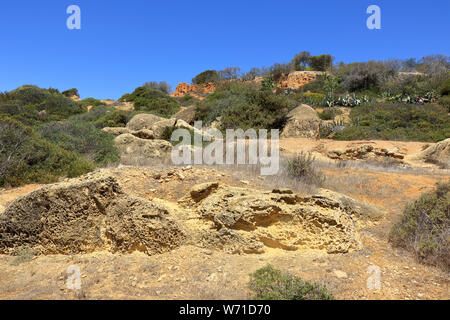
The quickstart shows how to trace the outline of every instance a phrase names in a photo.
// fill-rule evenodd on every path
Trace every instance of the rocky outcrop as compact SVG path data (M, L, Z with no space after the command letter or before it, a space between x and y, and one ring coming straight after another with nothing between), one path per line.
M127 128L123 127L104 127L102 130L115 136L132 132L132 131Z
M391 158L400 160L404 159L404 155L401 154L394 150L389 150L382 148L378 148L368 144L363 145L349 148L345 149L336 149L328 152L327 155L329 158L339 160L363 160L385 158Z
M165 140L149 140L140 138L128 133L117 136L114 141L115 145L119 148L121 155L121 164L133 165L140 162L148 160L165 160L169 159L173 148L169 142Z
M304 248L324 250L328 253L344 253L360 249L361 244L357 229L358 219L365 215L364 209L349 202L343 202L336 196L319 195L306 197L298 195L287 189L277 189L270 192L222 185L217 182L213 182L194 186L189 193L179 200L180 206L191 209L197 217L205 226L200 228L201 223L197 222L195 226L199 228L196 242L206 247L214 248L236 253L263 253L267 247L288 250L296 250Z
M166 252L180 245L185 237L178 225L172 218L165 207L140 198L126 195L113 176L101 176L90 175L66 182L48 185L19 198L11 204L0 218L0 253L8 253L13 252L22 247L29 247L43 254L61 254L87 253L102 250L127 253L135 251L139 251L149 254Z
M450 138L445 140L444 140L430 146L413 157L415 159L423 161L429 163L436 164L443 168L450 168Z
M127 128L132 131L138 131L143 129L147 129L151 130L153 125L158 122L160 121L167 120L163 118L152 114L139 114L135 116L127 123Z
M124 134L131 134L139 138L144 139L154 139L155 137L153 131L147 129L143 129L136 131L129 130L128 128L116 127L106 127L101 130L114 135L117 136Z
M191 106L182 109L171 117L172 118L178 120L182 120L192 125L194 123L195 119L196 108L195 106Z
M165 119L157 122L152 125L151 129L154 133L156 137L160 137L161 135L167 127L171 128L175 127L177 120L173 118L169 119Z
M277 85L280 88L285 89L289 88L294 89L298 89L309 83L313 81L319 76L325 74L324 72L314 71L295 71L297 72L292 72L290 73L286 76L281 78Z
M303 104L288 113L288 120L282 132L281 137L284 138L315 138L319 135L320 123L320 119L317 113L314 109L307 105Z
M188 94L195 98L202 100L208 94L214 91L216 87L215 83L210 83L202 85L192 85L185 83L179 83L176 88L173 94L171 95L174 97L182 97Z

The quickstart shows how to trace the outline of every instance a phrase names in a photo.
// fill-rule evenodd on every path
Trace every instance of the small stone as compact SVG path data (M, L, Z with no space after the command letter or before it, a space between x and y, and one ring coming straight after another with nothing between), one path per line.
M333 272L336 277L342 279L346 278L348 277L346 273L344 271L338 270L334 270Z

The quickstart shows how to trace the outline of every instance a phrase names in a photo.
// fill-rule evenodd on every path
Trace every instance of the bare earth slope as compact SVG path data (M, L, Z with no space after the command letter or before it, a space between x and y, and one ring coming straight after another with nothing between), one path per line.
M130 197L153 207L163 208L186 237L169 251L159 253L142 250L115 250L101 246L82 252L69 252L36 256L30 261L14 265L15 257L6 254L0 255L0 299L235 299L248 299L247 283L250 273L268 263L306 279L326 284L338 299L449 299L449 275L439 269L418 263L411 254L391 247L387 240L389 230L405 204L433 188L436 182L450 179L448 172L426 169L431 164L413 163L413 170L374 170L361 166L339 168L331 166L322 169L327 178L324 187L334 191L308 190L290 185L291 192L286 189L287 181L271 177L262 177L247 169L203 167L123 167L99 170L95 175L111 177L121 188L115 198ZM344 148L359 142L315 141L304 139L287 139L280 142L286 153L314 150L327 161L326 152L333 149ZM397 148L407 157L421 151L424 144L416 143L362 141L381 148ZM11 190L0 190L0 205L7 207L16 199L41 187L36 184ZM67 268L72 265L80 266L83 289L74 291L66 288ZM346 208L341 196L335 199L337 204L319 209L309 204L319 194L327 198L326 203L332 203L333 196L342 194L354 200L352 209ZM337 239L338 234L346 235L340 243L348 245L351 250L338 250L332 253L327 250L327 245L315 244L321 238ZM378 266L381 271L381 290L368 290L367 284L369 266ZM326 223L302 222L301 214L310 209L309 217L324 211L333 219ZM313 231L309 244L289 235L298 234L297 229L319 228L323 231ZM95 191L81 200L80 206L86 205L97 211ZM46 187L45 192L40 189L22 199L41 197L54 187ZM336 223L344 211L346 219L355 211L354 222ZM289 215L278 215L280 209L297 208ZM261 250L245 253L248 242ZM240 205L247 200L252 211L241 210ZM117 199L109 202L113 213ZM230 234L241 240L229 241ZM8 216L9 207L0 217ZM131 229L114 229L119 233ZM236 199L230 204L225 204L228 199ZM363 217L371 209L373 214ZM235 246L243 240L244 246ZM79 189L83 191L83 178ZM82 226L94 226L88 223Z

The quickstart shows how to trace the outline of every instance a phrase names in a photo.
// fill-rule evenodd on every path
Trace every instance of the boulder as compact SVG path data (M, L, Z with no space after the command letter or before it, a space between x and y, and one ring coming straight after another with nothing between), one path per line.
M143 129L135 131L131 130L127 128L117 127L106 127L101 130L114 135L117 136L124 134L130 134L139 138L144 139L154 139L155 137L153 131L152 131L148 129Z
M135 251L139 251L149 254L163 253L177 247L183 242L184 234L164 206L139 198L125 194L115 178L109 175L97 176L93 174L84 177L60 183L45 186L15 200L0 217L0 253L11 253L23 247L29 247L43 254L66 254L87 253L97 251L104 251L128 253Z
M161 160L170 159L170 155L172 151L173 147L168 141L162 140L148 140L139 138L131 134L123 134L117 137L116 137L114 141L116 146L119 148L121 155L121 160L122 164L128 164L132 165L137 161L153 160L154 159Z
M182 120L188 123L189 124L193 124L195 120L196 107L195 106L192 106L184 108L172 116L171 118L173 118L177 120Z
M316 138L319 134L320 123L320 119L317 113L314 109L307 105L303 104L288 113L288 120L282 132L281 137L284 138Z
M225 250L234 253L263 253L267 247L288 250L296 250L304 248L324 250L328 253L344 253L361 249L362 245L357 230L360 217L365 216L364 207L341 201L337 196L329 197L323 195L307 196L301 196L288 189L276 189L272 191L263 191L246 188L233 187L214 182L194 186L184 197L179 200L179 205L187 209L191 209L197 215L199 220L211 224L198 231L200 235L197 243L205 247Z
M428 163L433 163L439 165L444 168L450 168L450 138L439 142L430 146L416 155L413 157Z
M102 130L106 132L114 135L117 136L122 135L120 134L130 133L130 130L128 128L122 127L104 127Z
M381 160L391 158L396 160L400 160L404 159L404 155L400 154L397 150L388 150L384 148L378 148L373 146L369 144L365 144L360 146L350 147L346 149L337 149L327 152L327 156L332 159L339 160L365 160L369 159L374 160Z
M171 118L173 119L165 119L157 122L152 125L151 129L156 137L160 137L161 135L167 127L171 128L174 127L177 121L178 120Z
M136 137L143 139L154 139L155 137L153 131L146 129L141 129L141 130L129 132Z
M127 128L132 131L137 131L143 129L149 129L151 130L153 125L158 122L164 120L164 118L151 114L139 114L135 116L127 123Z

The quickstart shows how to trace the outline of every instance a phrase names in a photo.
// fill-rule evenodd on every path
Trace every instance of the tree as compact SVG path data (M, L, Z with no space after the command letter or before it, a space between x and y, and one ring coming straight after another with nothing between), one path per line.
M332 56L328 54L323 54L325 55L313 56L309 57L309 63L311 68L316 71L326 71L330 69L332 65L333 61L333 57Z
M243 75L242 78L244 80L252 80L256 78L258 76L260 76L262 71L258 68L252 68L252 69Z
M204 84L212 82L216 82L220 79L216 70L207 70L199 74L192 79L192 83L195 84Z
M425 73L430 74L435 74L444 72L448 72L450 69L450 57L440 54L436 54L434 55L429 55L422 58L419 62L419 70Z
M151 89L159 90L167 94L170 94L171 92L171 85L164 81L159 82L151 81L152 82L148 82L143 85L145 87L147 87Z
M296 71L301 71L306 69L307 65L311 64L310 63L310 58L311 56L309 52L307 51L303 51L298 54L296 54L291 62L291 70Z
M240 67L228 67L218 72L218 76L219 80L229 80L238 79L240 76Z

